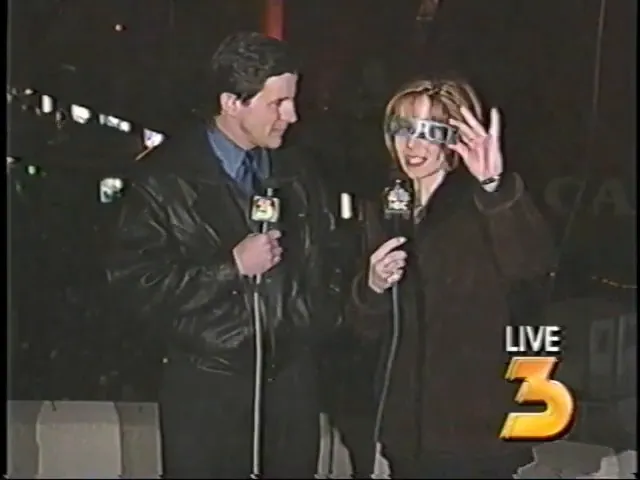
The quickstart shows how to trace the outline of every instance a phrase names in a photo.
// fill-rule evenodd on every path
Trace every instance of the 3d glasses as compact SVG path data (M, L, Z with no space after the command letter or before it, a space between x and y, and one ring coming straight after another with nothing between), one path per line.
M386 127L387 133L393 136L400 136L409 138L426 140L431 143L438 144L451 145L457 143L458 130L453 126L433 121L395 116L391 117Z

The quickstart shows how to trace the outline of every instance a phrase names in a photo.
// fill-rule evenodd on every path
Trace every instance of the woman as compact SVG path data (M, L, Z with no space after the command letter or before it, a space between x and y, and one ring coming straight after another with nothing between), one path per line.
M361 333L390 339L393 333L387 289L399 282L402 322L382 424L381 441L395 478L510 478L515 471L529 461L530 446L502 443L497 437L507 411L513 410L516 386L505 381L504 327L520 315L534 316L532 298L553 263L553 246L546 225L524 190L522 179L516 174L505 172L500 139L499 111L492 109L488 129L483 126L481 106L476 93L465 82L420 80L403 87L388 103L385 114L385 141L394 165L407 175L414 185L415 208L409 236L389 239L379 205L370 205L365 223L370 254L367 266L354 280L354 303L361 314L353 316Z

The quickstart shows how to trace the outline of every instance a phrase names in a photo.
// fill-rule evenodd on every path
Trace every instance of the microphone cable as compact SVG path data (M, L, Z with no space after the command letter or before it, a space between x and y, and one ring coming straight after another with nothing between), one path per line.
M373 435L374 445L374 458L372 468L372 475L375 471L376 459L381 452L379 443L384 414L389 392L393 368L397 354L401 333L401 314L398 282L395 282L391 287L392 318L391 337L383 375L383 382L378 401ZM397 179L394 189L385 191L386 202L388 203L392 196L396 202L403 204L398 210L396 206L391 210L389 203L384 209L390 211L394 210L391 219L393 223L394 237L401 234L400 218L413 218L413 207L414 199L409 190L404 190ZM398 198L393 195L394 190L402 194L407 196L403 198Z
M254 387L253 410L252 443L252 472L250 478L255 479L261 478L262 434L263 420L262 422L263 404L264 382L264 334L262 320L262 314L260 292L263 275L261 274L255 276L255 281L253 287L253 306L254 326L255 348L255 364ZM266 234L269 228L268 221L262 221L260 225L260 234ZM270 197L274 195L274 189L269 186L266 190L266 196Z
M376 459L379 453L379 446L380 435L386 403L392 375L393 367L397 354L400 336L401 323L398 284L394 283L391 288L392 312L392 331L391 340L384 370L383 383L378 402L374 427L374 461L371 472L375 472Z
M260 286L262 283L262 275L256 275L255 280L253 294L254 329L255 343L255 365L254 388L252 442L252 471L250 479L259 479L261 475L261 463L262 419L264 360L263 334L261 308L260 295ZM267 226L265 221L261 229L261 233L266 233Z

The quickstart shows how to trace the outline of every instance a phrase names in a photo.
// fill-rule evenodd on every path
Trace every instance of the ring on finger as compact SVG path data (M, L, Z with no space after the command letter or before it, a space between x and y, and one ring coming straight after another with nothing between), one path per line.
M401 276L400 272L392 272L387 278L387 282L391 284L397 282L401 277Z

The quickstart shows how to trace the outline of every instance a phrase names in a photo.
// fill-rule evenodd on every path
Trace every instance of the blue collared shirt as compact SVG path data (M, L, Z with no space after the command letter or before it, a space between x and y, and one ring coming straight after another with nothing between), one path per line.
M217 128L207 129L207 134L209 142L215 154L219 158L223 168L230 177L237 182L239 181L240 169L246 155L246 151L237 145L226 136ZM262 180L267 177L269 170L269 159L267 151L262 148L260 157L256 169Z

